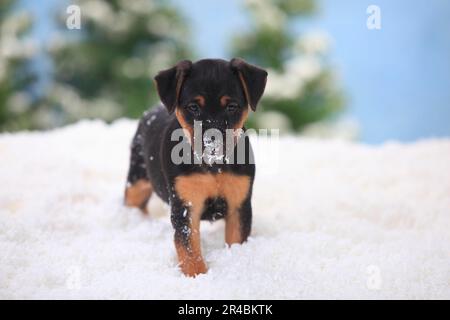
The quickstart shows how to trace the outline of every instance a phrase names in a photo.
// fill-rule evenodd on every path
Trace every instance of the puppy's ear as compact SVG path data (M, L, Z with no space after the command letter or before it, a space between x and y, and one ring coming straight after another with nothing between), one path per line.
M183 82L188 74L192 66L192 62L188 60L182 60L173 67L169 69L161 71L158 74L154 79L156 84L157 91L160 99L167 109L169 113L173 113L178 103L179 96Z
M230 63L232 70L236 72L242 84L247 101L254 112L258 103L264 91L267 79L267 73L265 70L258 67L250 64L239 58L233 58Z

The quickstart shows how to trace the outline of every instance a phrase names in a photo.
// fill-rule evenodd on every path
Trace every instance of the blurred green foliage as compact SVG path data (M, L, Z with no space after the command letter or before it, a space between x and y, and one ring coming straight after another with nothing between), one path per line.
M250 126L258 128L279 128L283 131L302 131L308 124L332 117L342 110L344 103L343 96L331 67L328 63L326 57L331 42L324 33L299 34L294 25L302 17L313 14L317 9L315 0L272 0L268 1L248 0L244 1L251 23L251 27L247 32L241 33L232 40L232 55L241 57L255 64L268 68L269 74L266 92L261 102L260 110L249 118Z
M139 117L145 109L159 101L152 83L152 78L160 68L169 66L191 54L187 41L189 37L188 26L185 20L174 7L164 1L156 0L138 0L134 1L116 0L79 0L75 2L82 8L82 30L67 30L65 23L67 15L60 17L60 38L50 43L49 50L54 66L54 85L48 92L45 103L57 112L65 114L64 121L69 122L86 117L98 117L109 120L124 116ZM63 99L69 96L73 99Z
M31 91L31 86L36 82L36 77L31 68L31 60L36 50L32 42L26 37L32 25L31 16L25 13L16 11L17 0L2 0L0 14L0 130L15 130L30 127L32 121L30 115L33 105L33 99Z
M50 83L43 89L33 90L36 78L29 64L36 56L38 47L28 37L32 21L29 15L14 9L18 5L16 0L1 0L0 29L0 130L39 129L51 128L87 118L99 118L110 121L123 116L136 118L159 100L151 80L157 72L181 59L192 59L193 55L189 43L189 25L178 9L168 2L161 0L75 0L70 3L62 2L56 18L59 27L39 48L39 54L48 55L52 64ZM240 30L238 36L233 38L230 53L268 69L269 75L266 91L259 109L249 120L250 127L279 128L283 131L299 131L311 123L329 118L342 109L343 99L332 69L327 60L330 40L323 34L300 34L294 24L301 18L314 13L316 9L316 0L243 0L242 4L249 16L250 24L246 31ZM65 24L69 14L66 10L68 4L77 4L81 9L81 29L69 30Z

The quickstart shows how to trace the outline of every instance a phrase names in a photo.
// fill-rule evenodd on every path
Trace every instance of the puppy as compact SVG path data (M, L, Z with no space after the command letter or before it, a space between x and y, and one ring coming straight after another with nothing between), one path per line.
M157 90L163 105L144 113L132 142L130 163L125 194L125 205L132 207L137 207L146 212L146 205L153 192L170 205L171 221L175 231L174 240L180 268L185 275L190 276L206 273L207 268L201 253L200 234L200 220L225 219L225 240L228 245L245 242L251 231L252 214L251 199L255 170L249 139L245 134L239 139L239 133L245 132L244 125L250 109L255 110L265 88L267 71L234 57L230 62L224 60L208 59L192 62L187 60L181 61L172 68L160 72L155 78ZM223 155L223 145L217 136L226 137L231 129L231 148L227 148L229 154ZM211 129L216 133L216 137L207 138L202 134ZM239 155L239 141L244 141L244 155ZM182 130L182 142L174 138L174 133ZM176 159L180 154L177 150L184 150L183 163ZM212 151L205 157L206 149Z

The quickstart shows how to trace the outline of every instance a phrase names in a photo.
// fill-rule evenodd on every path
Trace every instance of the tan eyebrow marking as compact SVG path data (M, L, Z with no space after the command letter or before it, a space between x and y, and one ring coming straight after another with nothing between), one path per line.
M198 95L193 98L198 102L201 107L204 107L205 105L205 99L202 95Z
M220 98L220 103L222 107L225 107L227 103L231 98L229 96L225 95Z

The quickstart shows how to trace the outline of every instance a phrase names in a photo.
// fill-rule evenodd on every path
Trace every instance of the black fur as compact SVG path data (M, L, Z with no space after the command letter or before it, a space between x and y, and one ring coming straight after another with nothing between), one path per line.
M174 112L178 112L189 125L193 126L194 120L203 121L203 129L215 128L223 132L227 129L233 128L242 122L249 105L254 110L264 90L267 73L262 69L246 64L241 58L230 61L206 59L193 63L189 61L182 61L172 68L160 72L155 78L159 94L163 104L144 114L140 122L132 143L128 183L132 184L141 179L149 180L156 194L171 206L171 219L175 232L175 239L188 246L188 239L185 230L190 218L184 213L186 209L175 189L175 177L197 173L231 173L235 175L244 175L250 177L250 189L240 209L241 231L245 239L250 235L252 217L251 200L252 187L256 166L249 161L253 156L249 140L245 137L246 150L245 163L237 164L236 154L234 164L174 164L171 160L171 149L180 142L170 140L173 130L182 128ZM202 219L214 220L225 217L227 213L227 200L222 198L207 198ZM204 97L204 105L196 113L189 109L189 105L199 95ZM230 106L222 106L220 100L224 96L228 96ZM242 79L249 82L246 89ZM191 160L195 156L191 148Z

